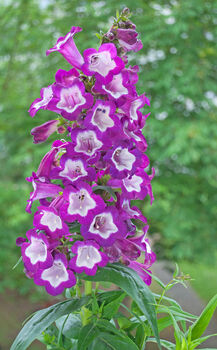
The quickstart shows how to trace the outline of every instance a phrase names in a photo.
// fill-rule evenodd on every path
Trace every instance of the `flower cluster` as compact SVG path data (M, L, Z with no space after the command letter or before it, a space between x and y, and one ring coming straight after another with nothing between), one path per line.
M26 210L31 213L32 202L38 200L40 204L34 214L33 228L28 231L25 238L19 238L16 243L21 246L22 256L27 276L34 279L35 284L44 286L49 294L56 295L75 284L80 273L94 275L99 267L104 267L107 263L120 262L137 271L141 277L147 284L151 283L149 268L155 260L155 255L151 250L146 234L148 229L147 220L137 207L132 206L131 201L138 199L143 200L148 194L153 201L151 181L154 174L148 176L149 159L145 154L147 143L141 131L148 115L141 112L141 108L149 104L148 98L143 94L139 96L136 90L136 84L138 80L138 66L127 66L127 51L139 51L142 47L133 23L129 21L129 14L126 8L107 34L103 35L99 49L88 48L81 55L74 41L74 36L83 29L79 27L72 27L70 32L59 38L54 46L47 51L47 55L58 50L73 68L67 71L59 69L55 76L55 82L41 90L41 97L36 99L30 107L29 112L32 117L42 108L57 113L58 117L34 128L31 132L35 143L44 142L53 132L66 133L65 140L56 140L52 145L51 149L43 158L36 173L27 179L33 186ZM138 234L136 226L137 221L143 229ZM140 257L140 262L135 261Z

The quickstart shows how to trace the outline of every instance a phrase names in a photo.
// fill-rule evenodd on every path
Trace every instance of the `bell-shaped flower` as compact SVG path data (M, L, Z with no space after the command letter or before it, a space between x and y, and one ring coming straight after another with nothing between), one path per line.
M68 143L66 141L66 143L59 140L58 140L53 143L51 150L47 153L45 155L41 161L37 170L36 175L39 180L43 182L51 180L50 179L50 174L51 170L55 167L56 156L58 152L59 152L61 148L65 148Z
M111 128L115 127L114 115L115 111L115 105L114 103L110 101L96 100L96 102L92 109L88 114L86 118L85 117L84 125L88 127L89 126L97 127L102 133L106 131Z
M97 80L94 86L94 92L100 93L103 95L108 95L111 100L115 100L116 102L120 102L123 97L127 97L130 95L134 95L134 90L133 86L129 84L129 78L127 70L123 70L118 74L113 76L112 80L108 83L105 83L99 80Z
M55 79L56 83L60 84L65 87L71 86L75 79L79 77L79 72L74 68L73 68L68 71L61 69L58 70L55 75Z
M53 238L57 238L69 233L69 231L68 227L64 222L63 220L54 207L51 207L39 206L37 211L34 216L33 224L37 229L41 230L45 230L45 232Z
M58 130L58 126L59 122L58 120L51 120L41 125L36 127L31 130L31 134L33 137L33 143L38 144L36 143L41 143L47 140L49 136Z
M47 239L45 235L41 233L37 233L36 230L31 229L33 230L28 230L26 234L29 242L24 242L21 247L21 251L24 264L24 265L29 271L34 272L38 270L39 269L49 268L52 264L53 260L51 253L49 250L49 244Z
M118 145L114 146L111 150L108 151L104 157L104 160L107 161L110 166L109 171L113 178L123 178L130 175L134 173L139 166L147 167L148 163L148 158L133 146L132 142L123 142Z
M50 49L46 51L46 55L48 55L52 52L59 51L62 55L70 64L76 68L81 69L82 66L84 62L83 58L76 46L74 42L74 35L78 32L82 31L82 28L74 26L73 25L70 32L65 35L64 37L60 37L57 41L57 43Z
M53 262L52 266L46 269L41 269L36 272L34 276L34 281L36 285L44 286L47 292L52 295L54 296L60 294L64 291L65 288L70 288L76 284L76 278L74 274L71 270L68 269L68 263L66 258L64 254L56 253L54 256Z
M53 85L50 85L50 86L43 88L42 88L40 92L41 98L37 98L31 105L29 111L28 111L31 117L34 117L36 113L37 113L39 109L46 109L53 98Z
M30 197L27 201L28 203L26 209L27 212L31 213L31 210L32 202L36 200L43 199L49 197L56 197L62 190L63 189L59 186L51 183L45 182L40 181L34 173L33 172L33 176L29 178L27 178L27 181L32 182L33 188L33 192L30 193Z
M147 195L149 195L151 200L151 204L154 199L152 191L151 182L153 175L149 175L142 169L138 169L135 174L132 175L127 177L122 180L122 192L124 196L129 198L130 199L139 199L143 200Z
M87 218L85 222L81 226L81 233L85 239L93 239L103 246L109 246L113 244L117 238L121 238L125 237L126 233L126 226L120 218L120 213L115 207L111 206L98 212L91 218Z
M83 129L79 128L72 129L71 136L73 148L73 152L75 156L79 156L87 160L89 164L92 164L96 162L100 155L100 150L108 148L110 144L110 140L109 139L105 140L105 142L102 141L102 135L100 131L96 128L94 129L87 128Z
M90 93L86 93L84 84L78 79L74 79L70 85L65 86L60 84L56 84L53 89L55 98L52 103L53 107L49 108L54 111L58 111L63 117L69 120L75 120L78 116L82 109L87 109L91 107L93 103L93 97Z
M79 222L85 222L88 217L93 216L93 210L100 210L105 208L105 204L103 200L100 196L93 193L91 186L86 183L82 182L77 182L75 186L68 186L64 189L63 196L65 200L65 204L61 207L60 211L64 219L69 222L72 222L79 219Z
M147 221L146 217L144 217L140 210L136 207L135 206L131 207L130 204L130 199L122 195L118 197L118 204L121 210L126 214L126 218L129 219L134 219L139 220L145 223L147 223Z
M121 47L127 52L132 51L136 52L142 49L143 47L142 41L138 39L138 34L135 29L127 28L128 29L121 28L119 28L115 30L116 36Z
M87 274L88 275L95 275L98 267L103 267L108 263L108 259L106 255L106 254L101 251L100 250L100 246L95 242L91 240L87 241L78 241L73 245L71 249L73 254L75 254L75 256L69 261L69 265L71 269L78 273L82 273L83 272Z
M138 274L145 283L149 286L151 283L152 279L151 275L151 271L149 269L149 265L148 267L145 263L143 264L136 261L127 260L126 262L125 262L127 266L137 272Z
M120 107L123 112L129 117L131 123L138 121L142 114L140 110L142 108L146 105L150 106L150 102L148 98L147 98L145 94L144 94L140 96L131 97L126 100L124 104Z
M83 54L85 63L83 64L82 69L83 73L89 76L95 75L97 79L105 84L109 83L112 79L114 75L118 74L124 67L124 63L121 58L117 56L117 49L113 43L107 43L101 45L98 51L92 48L85 50Z
M84 159L81 157L70 155L70 147L67 148L67 153L62 156L60 160L60 166L52 170L51 177L55 179L62 179L64 183L71 183L75 184L77 180L83 180L92 181L95 179L96 175L94 168L88 166Z
M147 148L147 142L141 130L130 130L129 119L127 118L122 118L121 123L122 121L122 126L125 137L129 138L128 139L133 141L137 147L141 152L145 152Z

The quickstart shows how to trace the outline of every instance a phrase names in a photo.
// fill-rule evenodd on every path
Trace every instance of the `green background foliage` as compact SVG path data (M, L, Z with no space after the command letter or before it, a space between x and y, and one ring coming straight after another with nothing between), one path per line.
M1 213L0 258L0 287L18 288L20 292L27 292L32 286L32 282L23 277L21 264L12 274L11 269L21 253L15 245L15 238L20 235L24 237L25 231L32 226L32 216L25 212L25 206L31 187L24 179L36 170L43 155L49 150L53 136L43 145L33 145L30 133L32 128L57 116L49 111L39 111L34 120L29 116L27 111L33 100L38 97L41 88L53 82L56 69L71 69L60 54L54 53L46 58L45 51L52 46L60 35L65 35L74 24L83 27L83 32L76 35L76 43L81 52L88 47L96 47L99 43L94 33L108 30L116 9L122 9L125 5L133 11L133 18L145 47L138 53L130 54L130 64L139 64L141 68L138 89L139 93L146 92L151 101L151 115L144 130L149 146L147 154L156 170L156 176L153 181L155 201L150 208L147 198L142 205L145 213L149 219L150 231L155 242L155 249L159 258L213 262L217 246L215 217L217 212L216 175L216 156L217 140L216 115L217 97L215 93L216 61L217 55L216 44L217 30L214 4L213 0L140 0L110 1L74 0L2 0L0 10L0 28L1 36L0 59L0 77L1 95L0 104L1 188L0 209Z

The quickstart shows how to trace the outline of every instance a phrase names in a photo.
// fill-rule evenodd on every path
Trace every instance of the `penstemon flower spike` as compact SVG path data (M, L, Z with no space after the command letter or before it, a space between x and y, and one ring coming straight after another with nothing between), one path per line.
M35 284L44 286L47 292L53 295L61 294L64 289L75 285L80 273L95 275L99 267L103 268L107 263L120 262L136 271L148 286L151 282L150 266L155 262L155 255L151 250L146 234L148 229L147 220L138 208L131 206L131 200L139 199L143 200L148 194L153 202L151 181L155 173L148 175L149 160L146 154L147 143L141 131L149 114L143 115L141 109L150 103L145 94L138 95L136 89L139 67L128 66L127 52L142 50L142 42L138 38L135 25L129 20L130 14L128 9L124 9L106 34L96 35L102 39L98 50L89 47L81 54L75 45L74 36L79 40L80 27L72 27L70 32L57 40L56 44L46 52L48 56L51 52L59 51L72 67L67 71L59 68L55 76L55 81L48 86L41 89L41 97L36 99L30 107L29 112L33 118L40 109L52 111L59 116L31 130L35 143L44 142L53 133L65 134L65 140L54 142L50 150L43 158L36 173L27 179L33 185L26 211L31 212L32 201L39 200L40 205L34 215L33 228L27 232L26 239L18 238L17 243L21 248L22 256L27 276L33 279ZM139 220L143 230L142 234L138 232L133 220ZM141 257L144 252L143 263Z

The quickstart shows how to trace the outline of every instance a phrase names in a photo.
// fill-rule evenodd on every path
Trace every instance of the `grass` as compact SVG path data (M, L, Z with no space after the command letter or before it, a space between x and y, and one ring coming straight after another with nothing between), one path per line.
M210 265L191 263L183 261L183 262L179 263L180 268L183 273L185 274L189 274L193 280L190 283L192 287L196 292L199 296L202 299L206 302L208 302L216 293L217 295L217 267L215 263L213 266Z

